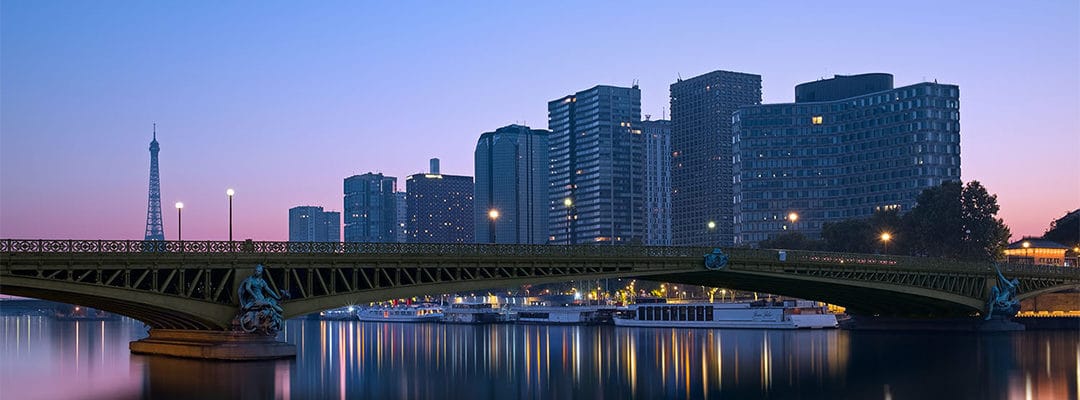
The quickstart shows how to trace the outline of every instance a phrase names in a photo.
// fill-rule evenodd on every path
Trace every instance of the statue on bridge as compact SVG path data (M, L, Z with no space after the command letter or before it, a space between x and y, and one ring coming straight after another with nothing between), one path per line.
M263 264L258 264L253 273L240 284L238 291L240 310L233 321L234 330L238 330L248 333L253 333L257 332L264 335L274 335L283 327L282 308L277 302L281 299L279 295L270 289L263 277L264 268Z
M987 304L987 310L985 320L989 320L994 315L1009 317L1015 316L1020 308L1020 304L1016 299L1019 283L1018 279L1006 279L1001 272L996 263L994 267L998 277L998 284L991 289L991 294Z
M708 269L713 270L718 270L722 269L726 267L729 260L729 256L724 253L720 248L714 248L712 252L705 255L705 264Z

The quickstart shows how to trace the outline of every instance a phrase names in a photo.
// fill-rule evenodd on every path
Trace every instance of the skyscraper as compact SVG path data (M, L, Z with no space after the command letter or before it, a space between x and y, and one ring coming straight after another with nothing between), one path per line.
M361 175L357 175L344 179L345 242L395 242L397 229L396 178L373 173L368 173Z
M330 211L323 211L323 207L315 206L299 206L289 209L289 242L340 242L341 213Z
M649 120L647 115L646 120L641 122L641 129L645 139L645 158L646 162L645 175L645 197L646 221L645 225L646 233L645 245L668 246L672 244L671 212L671 148L670 139L671 131L670 120Z
M873 73L850 76L842 76L801 84L795 87L795 103L769 104L743 107L734 115L735 231L739 244L753 244L791 230L817 238L825 222L866 217L879 210L910 210L924 189L960 179L959 87L954 85L925 82L894 89L892 74Z
M543 244L548 242L548 218L549 209L548 186L549 165L547 131L531 129L521 125L510 125L480 135L475 152L475 201L474 214L475 240L479 243L510 243ZM492 218L492 210L497 211L497 218Z
M551 243L565 244L590 243L643 243L645 238L644 218L644 154L645 140L638 126L640 119L640 91L636 86L628 88L601 85L549 102L550 193L549 238Z
M145 233L144 240L150 241L152 240L161 241L165 240L163 228L160 195L160 185L159 176L158 155L160 148L156 138L156 122L153 127L153 138L149 146L150 156L150 166L149 187L148 206Z
M408 220L407 227L410 243L473 243L474 228L473 223L473 209L474 205L473 192L474 186L472 177L439 174L438 159L432 159L430 173L410 175L406 180Z
M673 245L725 246L733 244L733 196L731 163L732 129L732 113L742 106L761 104L761 77L757 75L725 71L716 71L671 84L672 206Z
M396 192L395 195L397 215L395 235L395 242L402 243L408 242L408 234L407 227L408 223L407 194L406 192Z

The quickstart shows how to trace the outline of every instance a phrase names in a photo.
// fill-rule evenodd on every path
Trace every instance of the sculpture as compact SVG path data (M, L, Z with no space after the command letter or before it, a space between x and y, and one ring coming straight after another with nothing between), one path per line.
M283 327L282 308L277 302L281 297L271 289L263 278L264 266L259 263L252 274L241 282L238 291L240 310L233 321L234 330L238 330L248 333L256 333L271 336L276 334Z
M987 303L987 311L984 319L988 320L994 315L998 315L1008 317L1014 316L1020 310L1020 305L1016 298L1019 282L1017 279L1006 279L1001 272L997 265L994 266L998 276L998 284L991 288L991 293Z
M719 270L725 268L729 260L728 255L724 254L720 248L714 248L712 252L705 255L705 264L708 269L713 270Z

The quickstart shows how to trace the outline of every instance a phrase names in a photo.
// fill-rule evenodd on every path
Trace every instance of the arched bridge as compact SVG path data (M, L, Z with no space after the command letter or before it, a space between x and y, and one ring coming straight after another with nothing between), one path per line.
M639 278L765 292L828 302L848 307L852 312L865 314L951 316L982 312L998 276L991 265L932 259L852 254L746 249L724 249L730 260L719 270L707 270L703 256L713 248L671 247L450 244L240 242L190 241L181 242L38 240L0 240L0 293L84 305L136 318L156 329L227 330L238 309L237 287L259 262L267 266L266 281L273 290L289 294L282 302L286 318L341 306L422 295L574 280L613 278ZM1080 268L1007 265L1001 268L1006 277L1019 279L1019 297L1080 287Z

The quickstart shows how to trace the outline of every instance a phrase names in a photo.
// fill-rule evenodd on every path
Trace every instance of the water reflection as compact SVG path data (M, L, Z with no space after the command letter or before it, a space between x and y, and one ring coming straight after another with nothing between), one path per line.
M907 398L1056 399L1078 398L1079 350L1077 332L1028 332L1009 334L937 334L822 331L704 330L524 325L491 325L389 324L336 321L289 321L282 338L299 346L297 359L261 362L213 362L129 355L127 343L146 334L137 321L58 321L37 317L4 317L0 338L0 398L40 399L85 398L442 398L496 399L517 398Z

